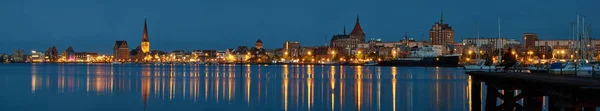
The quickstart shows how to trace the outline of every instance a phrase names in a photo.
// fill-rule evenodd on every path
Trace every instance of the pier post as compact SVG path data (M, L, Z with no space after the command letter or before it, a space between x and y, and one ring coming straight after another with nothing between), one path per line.
M502 104L503 104L503 108L501 108L505 111L513 111L515 108L515 102L516 104L514 93L514 89L504 89L504 91L503 100L504 100Z
M489 84L487 84L487 89L485 110L488 111L493 111L498 110L497 107L497 99L499 96L499 94L498 89L493 86L492 86Z
M481 111L481 81L476 78L477 77L472 76L473 78L471 89L471 93L470 91L471 97L471 107L472 111Z
M540 96L536 94L531 90L523 90L523 93L521 94L526 94L526 95L523 101L524 107L525 109L523 110L528 111L542 111L543 103L543 96Z
M556 97L550 96L548 96L548 111L561 111L561 109L559 105L557 105L556 100L557 102Z

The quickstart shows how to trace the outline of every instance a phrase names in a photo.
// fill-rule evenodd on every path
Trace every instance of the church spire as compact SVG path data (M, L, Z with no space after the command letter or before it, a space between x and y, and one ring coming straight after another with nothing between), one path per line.
M356 23L359 24L359 15L357 13Z
M146 18L144 18L144 24L143 35L142 35L143 37L141 42L141 46L140 46L143 53L146 54L144 53L149 53L150 51L150 43L148 37L147 25Z
M443 10L442 10L440 15L441 19L440 17L440 21L442 24L444 20L443 19Z
M143 37L142 41L144 42L148 42L149 41L148 37L147 24L146 19L145 17L144 22Z
M343 31L343 35L346 35L346 26L344 24Z

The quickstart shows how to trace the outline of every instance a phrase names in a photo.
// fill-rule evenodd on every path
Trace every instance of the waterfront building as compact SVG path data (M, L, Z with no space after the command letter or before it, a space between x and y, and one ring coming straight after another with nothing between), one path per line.
M350 52L346 50L353 50L357 48L357 44L364 43L366 34L363 31L360 25L359 18L357 15L356 23L354 27L354 28L350 34L351 35L346 35L346 30L344 26L344 29L343 34L334 35L331 40L330 42L330 46L336 50L337 50L344 51L339 53L350 53Z
M98 53L94 52L76 52L75 54L76 62L92 62L94 61L97 56L98 58Z
M8 54L0 54L0 63L10 62L9 61L10 59L10 55Z
M255 48L258 49L263 49L263 43L259 38L255 43Z
M481 37L479 38L463 38L462 41L463 45L466 46L476 46L477 44L481 47L488 47L496 49L505 48L507 48L507 46L519 45L520 43L520 42L514 39L508 39L504 37L500 38L496 37Z
M71 47L73 46L70 46L61 53L61 58L63 62L75 62L76 60L75 56L75 52L73 48Z
M357 45L359 49L370 49L378 47L397 47L401 45L405 45L408 47L413 47L417 46L418 47L422 47L426 45L428 45L428 43L424 41L405 40L397 41L393 41L385 42L380 39L371 39L366 43L362 43Z
M539 40L535 41L535 52L546 56L545 58L552 56L552 57L566 59L578 58L580 55L575 54L573 50L577 48L577 41L569 40L563 40L555 39L553 40ZM598 55L599 50L600 46L600 40L590 40L588 44L583 46L585 46L589 49L585 56L588 57L593 57L594 55ZM563 55L568 55L566 56Z
M113 53L114 61L124 62L128 61L129 57L129 51L128 46L126 41L120 40L121 41L116 41L116 42L113 48Z
M360 54L364 54L371 55L375 54L379 56L390 57L404 57L408 55L408 53L412 47L422 47L428 45L428 43L424 41L415 41L415 40L411 38L405 37L405 39L404 40L396 41L391 41L385 42L380 39L375 39L373 38L366 43L362 43L357 45L357 50L351 51L351 55L356 55L360 53Z
M45 53L43 52L39 52L35 50L32 50L31 53L31 62L36 63L46 62L45 61Z
M465 45L462 43L454 43L454 46L453 49L454 47L453 54L462 54L466 48L465 49Z
M24 53L22 49L17 49L19 50L15 50L13 53L11 57L11 62L25 62L26 58L25 60L25 56Z
M536 47L535 42L538 41L538 35L535 33L523 33L522 36L523 45L522 47L526 49L532 49Z
M352 39L357 39L358 41L358 43L364 43L365 41L365 36L366 36L361 27L359 21L359 16L357 16L356 21L354 28L350 34L349 37Z
M167 53L159 50L155 50L151 51L148 55L147 53L147 56L150 56L150 60L156 62L160 61L161 62L165 62L168 57L167 58Z
M442 13L440 21L433 24L429 34L430 36L430 41L431 45L440 45L447 46L454 45L454 31L450 25L449 24L445 24L443 19L443 15Z
M58 62L59 57L58 53L59 53L56 47L54 46L53 46L49 48L45 51L45 57L46 59L47 57L46 62Z
M217 55L217 50L202 50L202 55L206 57L206 59L216 59Z
M130 57L130 61L135 62L139 62L146 61L145 56L146 58L147 53L144 53L143 50L142 46L139 46L135 48L136 49L131 50L129 54L130 54L129 57Z
M282 54L284 59L288 59L297 58L300 56L300 52L302 52L300 50L301 46L299 42L293 41L285 41L283 45L283 50Z
M185 61L186 58L187 60L186 55L184 50L175 50L171 52L170 56L172 61L182 62Z
M150 44L148 36L147 25L146 19L144 19L144 25L142 38L141 45L141 50L143 54L151 52L150 51Z

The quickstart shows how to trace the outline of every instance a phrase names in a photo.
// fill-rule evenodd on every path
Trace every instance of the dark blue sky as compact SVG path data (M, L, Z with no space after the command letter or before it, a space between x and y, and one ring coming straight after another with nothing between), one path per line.
M539 34L541 39L559 39L568 37L571 21L576 20L576 14L587 16L586 20L592 21L594 34L598 33L599 17L598 13L600 1L596 0L463 0L456 1L450 0L174 0L170 1L160 0L0 0L0 53L11 53L16 49L33 50L44 50L48 47L55 46L61 51L72 45L76 51L85 51L105 53L111 53L115 40L127 40L131 49L139 45L141 40L144 16L148 18L149 36L152 50L171 51L177 49L189 50L200 49L215 49L234 48L240 45L253 45L255 40L261 38L267 48L277 48L282 46L283 41L289 40L298 41L304 46L323 45L332 35L341 33L344 24L349 32L354 26L356 15L360 15L361 25L368 38L381 38L386 41L399 40L405 33L419 40L423 34L425 40L432 24L440 19L440 13L443 9L445 22L450 24L455 31L455 40L459 41L462 37L475 37L475 21L479 21L481 36L497 36L497 17L500 16L502 23L502 34L520 40L522 32L534 32Z

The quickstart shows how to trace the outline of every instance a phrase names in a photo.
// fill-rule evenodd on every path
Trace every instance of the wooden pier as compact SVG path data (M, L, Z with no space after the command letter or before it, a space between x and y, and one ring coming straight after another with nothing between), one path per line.
M587 78L583 77L554 75L537 73L509 73L487 72L466 72L471 78L470 92L471 96L471 107L473 111L478 111L482 110L491 111L501 110L508 111L541 111L543 107L544 97L548 100L547 106L549 111L559 111L563 110L572 111L580 111L583 109L586 111L595 111L596 107L600 106L600 79ZM484 82L487 87L487 91L486 95L482 95L482 85ZM485 97L485 109L482 109L482 97ZM497 104L497 99L501 99L503 103ZM522 103L517 102L523 99Z

